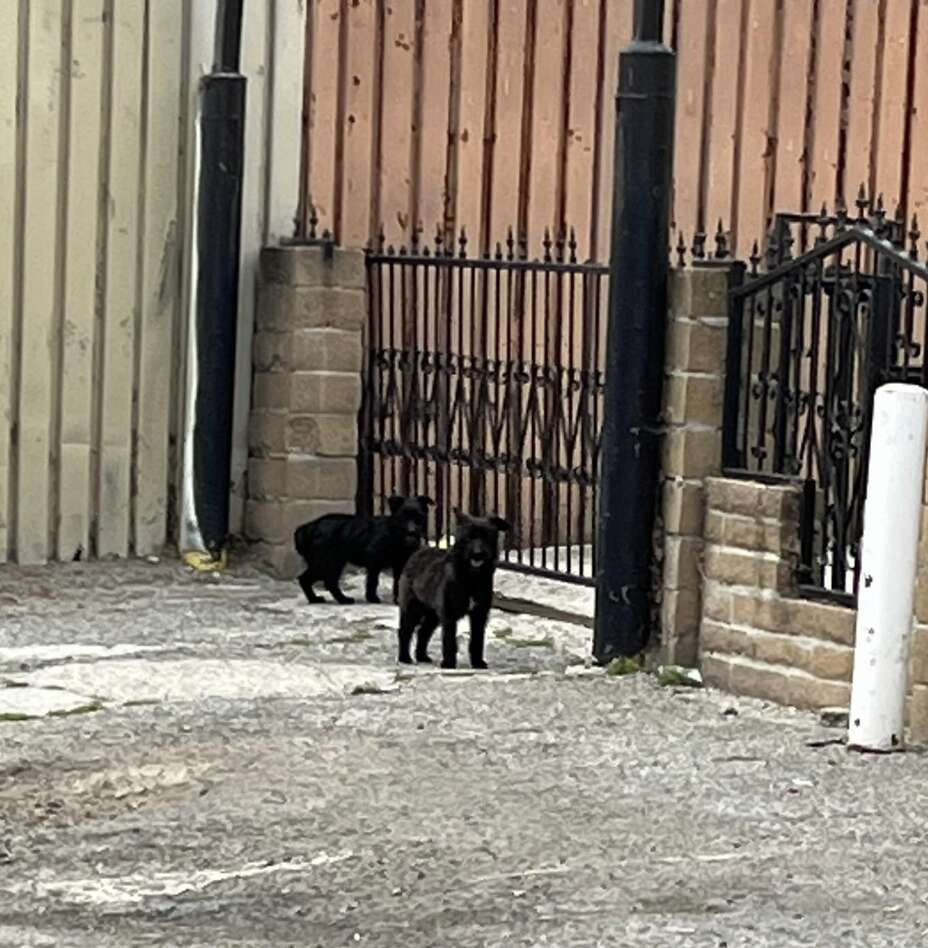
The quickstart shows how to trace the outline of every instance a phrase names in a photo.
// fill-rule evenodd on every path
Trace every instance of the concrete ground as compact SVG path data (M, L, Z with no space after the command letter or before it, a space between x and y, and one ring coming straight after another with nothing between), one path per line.
M243 568L223 577L194 576L174 563L132 563L0 570L0 945L125 946L488 946L912 946L928 944L928 868L925 807L928 760L918 751L883 757L849 755L812 716L706 691L661 688L648 676L614 678L583 667L589 631L546 620L496 613L488 650L491 672L474 675L395 669L393 607L306 607L294 589ZM530 599L541 595L521 578L516 585Z

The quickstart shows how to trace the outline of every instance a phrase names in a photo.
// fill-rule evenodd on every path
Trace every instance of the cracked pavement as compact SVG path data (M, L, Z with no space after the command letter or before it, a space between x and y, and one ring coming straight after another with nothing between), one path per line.
M127 946L496 946L915 946L928 942L928 874L923 826L928 759L919 751L880 757L849 754L811 715L707 691L661 688L648 675L614 678L584 666L590 631L552 620L493 612L485 674L396 668L393 606L306 607L294 584L277 582L243 565L218 578L191 574L175 562L87 563L0 571L0 945ZM510 574L502 580L524 598L543 597L531 581Z

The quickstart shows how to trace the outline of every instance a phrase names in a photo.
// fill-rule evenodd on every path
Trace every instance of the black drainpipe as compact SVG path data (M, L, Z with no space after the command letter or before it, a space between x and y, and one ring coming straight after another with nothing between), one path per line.
M218 0L213 70L200 80L200 166L197 217L197 242L198 264L196 308L196 378L192 473L195 525L205 550L217 559L222 555L229 532L232 430L236 355L246 79L239 73L243 0Z
M654 602L652 588L653 537L660 473L661 417L665 343L675 96L675 53L662 43L664 0L635 0L633 41L620 54L613 200L609 318L607 335L604 416L602 436L594 655L603 664L618 656L634 656L646 646L650 635Z

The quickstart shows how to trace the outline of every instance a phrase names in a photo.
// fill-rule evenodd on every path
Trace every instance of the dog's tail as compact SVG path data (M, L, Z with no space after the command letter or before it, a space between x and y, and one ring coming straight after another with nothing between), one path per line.
M294 546L298 554L306 560L306 551L309 547L312 523L305 523L295 529L293 537Z

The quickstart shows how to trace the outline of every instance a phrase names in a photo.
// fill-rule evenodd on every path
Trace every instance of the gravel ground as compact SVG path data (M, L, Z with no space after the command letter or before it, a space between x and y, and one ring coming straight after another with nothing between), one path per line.
M60 714L31 719L0 712L0 945L123 946L482 946L919 946L928 943L928 862L922 852L927 760L917 751L885 757L850 755L809 715L705 691L662 689L648 676L612 678L582 666L589 631L524 616L495 614L488 649L490 673L396 672L392 606L308 609L287 585L241 567L223 578L193 577L175 563L132 563L0 570L0 686L10 709L58 695Z

